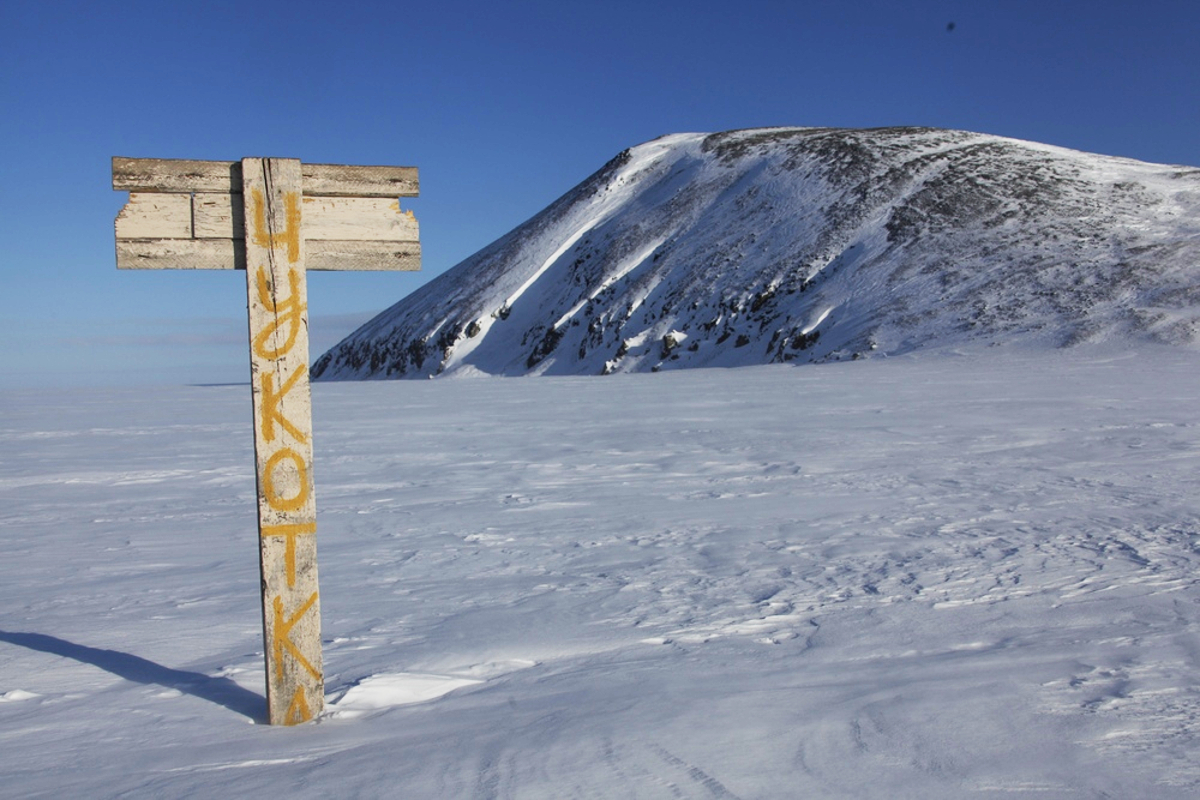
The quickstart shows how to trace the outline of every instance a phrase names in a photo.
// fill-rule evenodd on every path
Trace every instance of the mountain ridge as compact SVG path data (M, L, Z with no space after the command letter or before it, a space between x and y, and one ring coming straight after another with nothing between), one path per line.
M314 379L425 377L459 374L588 374L837 359L907 352L929 346L983 341L1030 342L1055 347L1119 337L1196 345L1200 332L1200 169L1141 162L983 134L927 128L773 128L664 136L624 151L534 217L374 318L313 363Z

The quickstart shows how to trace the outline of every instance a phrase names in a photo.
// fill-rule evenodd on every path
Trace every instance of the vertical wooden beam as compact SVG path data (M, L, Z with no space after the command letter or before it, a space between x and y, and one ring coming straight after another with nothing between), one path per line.
M299 160L246 158L242 163L252 391L253 400L268 711L271 724L294 724L310 720L322 711L324 694L321 650L319 593L317 580L315 500L313 491L311 403L308 370L308 332L304 243L301 233L302 175Z

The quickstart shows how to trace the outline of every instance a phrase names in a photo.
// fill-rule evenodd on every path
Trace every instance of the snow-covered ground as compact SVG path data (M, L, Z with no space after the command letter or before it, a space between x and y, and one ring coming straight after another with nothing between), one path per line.
M315 385L317 499L329 711L318 723L288 729L258 724L264 707L248 387L3 392L0 401L0 797L809 798L1192 798L1200 791L1200 354L1152 347L1032 352L1003 348L840 363L583 378L473 379Z

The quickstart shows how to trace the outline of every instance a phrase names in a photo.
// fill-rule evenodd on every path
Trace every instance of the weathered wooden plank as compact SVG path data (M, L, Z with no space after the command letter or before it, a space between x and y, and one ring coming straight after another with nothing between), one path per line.
M242 190L241 162L113 157L112 162L113 189L121 191L179 193L204 192L239 194ZM415 197L419 192L419 170L415 167L302 164L302 192L306 196Z
M171 239L133 240L117 239L116 244L117 268L122 269L246 269L245 240L217 239L204 240L196 239Z
M130 194L129 200L116 217L114 224L116 239L192 238L192 210L189 196L180 194L145 193L135 192Z
M316 509L313 489L311 400L309 391L305 247L301 231L301 162L289 159L248 159L243 159L248 296L263 608L269 720L273 724L294 724L310 720L322 711L324 698L316 551Z
M417 167L302 164L305 196L348 196L371 197L415 197L419 195L419 176Z
M197 192L242 193L241 162L113 157L112 162L113 189L119 191L188 193Z
M244 206L240 192L238 195L207 193L198 193L191 196L194 236L200 239L243 239L245 234Z
M192 269L225 270L246 268L246 253L244 240L212 239L122 240L116 242L117 265L119 269ZM421 263L421 245L416 242L306 241L306 269L312 271L418 271Z
M414 242L419 240L419 226L412 212L402 212L398 200L389 198L344 197L304 197L302 205L305 240L370 241L401 241Z
M304 197L301 204L304 240L372 241L419 242L419 225L411 212L400 211L399 200L386 198L328 197ZM195 238L241 238L245 235L242 202L230 194L205 194L192 195Z
M373 242L351 241L318 241L306 241L307 253L306 264L309 271L416 271L420 269L421 259L421 248L418 242Z

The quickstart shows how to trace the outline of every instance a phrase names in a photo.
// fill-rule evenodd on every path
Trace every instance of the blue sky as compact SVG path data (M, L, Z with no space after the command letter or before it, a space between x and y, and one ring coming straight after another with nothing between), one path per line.
M405 202L420 221L425 265L421 274L313 273L308 281L314 357L355 326L530 217L624 148L666 133L780 125L869 127L912 124L967 129L1152 161L1200 165L1200 4L1193 2L882 2L774 0L580 3L559 2L124 2L119 4L5 0L0 13L0 145L4 166L0 196L0 387L127 382L226 382L248 380L244 276L233 272L117 272L111 223L127 196L111 190L111 156L223 159L271 155L328 163L418 165L422 196Z

